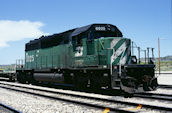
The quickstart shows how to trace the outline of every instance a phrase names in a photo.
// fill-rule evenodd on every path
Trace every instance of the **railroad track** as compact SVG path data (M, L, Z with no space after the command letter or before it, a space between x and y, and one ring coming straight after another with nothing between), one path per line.
M133 97L137 97L149 99L161 100L166 101L172 101L172 95L168 94L164 94L152 93L138 93L133 95L135 96Z
M167 94L155 93L136 93L138 94L151 96L159 96L168 97L172 97L172 95L171 94Z
M152 105L137 103L122 101L116 100L109 98L102 98L94 96L84 95L73 93L69 93L57 91L47 90L29 86L26 86L9 83L4 83L0 82L0 87L3 88L19 92L30 94L38 96L45 97L51 99L59 100L73 103L96 108L103 109L107 108L111 110L112 111L125 113L138 112L147 112L156 111L157 113L157 109L159 111L168 111L172 112L172 108L165 107Z
M0 103L0 113L21 113L21 112L9 106L2 103Z
M100 109L105 109L107 108L111 110L112 111L123 113L133 113L133 111L126 110L122 109L115 108L107 106L105 106L98 104L87 103L83 101L70 100L65 98L47 95L39 93L36 93L28 90L34 90L39 91L37 90L44 92L44 93L46 92L56 94L60 94L62 97L62 95L66 95L70 96L68 95L72 96L70 95L77 97L83 97L83 96L71 94L64 93L51 91L44 90L35 88L26 87L22 86L18 86L9 84L0 83L1 84L0 87L3 88L10 90L11 90L24 93L31 94L37 96L39 96L51 99L64 101L67 102L73 103L86 106L92 107ZM27 89L27 91L22 89L21 88ZM7 85L11 87L4 86ZM17 89L15 88L13 87L17 87Z
M167 88L172 89L172 85L160 85L157 87L162 88Z
M169 72L164 73L166 72L162 72L161 71L160 76L161 74L172 75L172 73L167 73ZM155 74L160 74L156 72Z

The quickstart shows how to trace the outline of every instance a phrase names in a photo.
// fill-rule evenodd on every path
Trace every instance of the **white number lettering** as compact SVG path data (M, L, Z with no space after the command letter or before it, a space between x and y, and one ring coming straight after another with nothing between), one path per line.
M107 29L104 27L95 27L95 30L100 31L105 31Z
M34 55L28 55L28 53L26 53L26 62L34 62Z

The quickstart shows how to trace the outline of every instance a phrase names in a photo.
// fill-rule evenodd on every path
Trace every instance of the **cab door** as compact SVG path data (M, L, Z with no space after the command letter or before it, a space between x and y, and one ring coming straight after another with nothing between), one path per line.
M72 37L73 52L74 53L73 56L73 66L76 67L82 67L83 65L83 60L84 62L83 57L83 46L82 37L80 36L74 36L76 37Z
M86 53L85 64L88 66L97 66L98 64L98 55L96 55L96 41L95 41L93 32L90 31L90 33L88 33L88 35L86 43Z

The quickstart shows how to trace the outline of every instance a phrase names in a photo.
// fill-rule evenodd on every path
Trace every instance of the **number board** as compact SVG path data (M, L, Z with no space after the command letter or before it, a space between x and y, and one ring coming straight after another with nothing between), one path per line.
M106 31L106 27L102 27L98 26L100 27L95 27L95 30L98 31Z

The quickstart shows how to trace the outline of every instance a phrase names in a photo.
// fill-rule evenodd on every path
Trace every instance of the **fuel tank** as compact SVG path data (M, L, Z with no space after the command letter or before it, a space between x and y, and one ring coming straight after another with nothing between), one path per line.
M34 73L34 75L33 76L36 81L49 82L63 83L64 83L64 75L61 73Z

